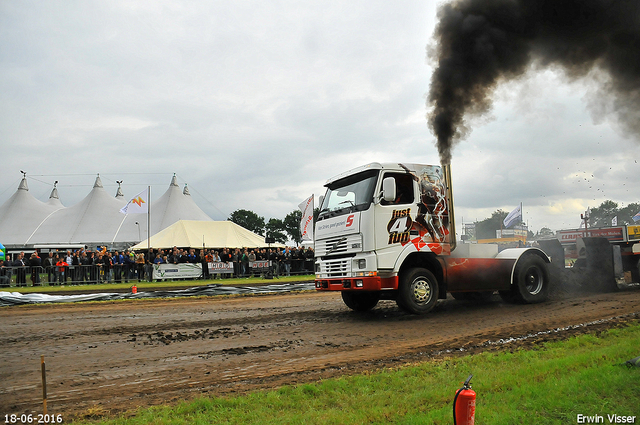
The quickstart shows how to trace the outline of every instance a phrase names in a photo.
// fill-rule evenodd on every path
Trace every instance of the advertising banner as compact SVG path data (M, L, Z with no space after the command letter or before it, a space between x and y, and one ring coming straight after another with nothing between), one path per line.
M208 264L209 274L222 274L233 273L234 271L232 262L211 262L209 263Z
M194 278L199 278L202 274L202 268L201 264L185 263L181 263L177 264L153 264L153 279L171 279Z
M640 241L640 225L629 225L628 227L627 225L628 235L628 240L631 241Z
M257 261L249 262L249 267L253 270L268 270L271 265L271 261L267 260L260 260L262 261Z
M621 242L625 241L625 235L623 231L623 227L614 227L610 228L597 228L585 230L573 230L559 231L557 234L558 238L562 244L574 244L578 238L587 237L601 237L606 238L610 241L615 242Z

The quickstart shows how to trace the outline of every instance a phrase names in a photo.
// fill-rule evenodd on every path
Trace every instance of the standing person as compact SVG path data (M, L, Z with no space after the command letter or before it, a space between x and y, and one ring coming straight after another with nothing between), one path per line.
M89 283L93 283L94 284L98 282L98 266L96 263L97 255L94 255L93 251L88 251L87 254L89 262Z
M12 265L14 268L16 276L16 286L26 286L26 274L24 257L24 253L22 252L18 254L17 253L16 257L12 263Z
M190 247L189 253L187 257L187 262L190 263L194 264L197 263L197 257L195 253L195 249L191 248Z
M129 250L124 250L126 251L122 254L123 256L123 271L124 283L128 283L130 277L131 269L132 263L131 265L131 260Z
M304 269L305 273L308 273L313 271L314 259L314 253L312 247L307 247L307 248L304 253Z
M242 277L243 277L248 273L249 269L249 259L248 255L247 250L245 247L242 251L240 259L242 271Z
M0 259L0 287L10 287L11 279L11 273L9 268L5 265L5 261Z
M40 275L42 264L41 258L38 255L37 251L31 254L29 261L29 266L31 270L31 278L32 286L40 286L41 282Z
M66 276L65 276L67 269L68 263L65 261L63 257L59 257L57 262L56 263L57 269L58 267L58 272L59 284L62 285L64 284L66 280Z
M10 287L10 275L11 277L10 271L6 266L4 260L0 260L0 287Z
M55 284L55 271L54 256L53 251L50 251L44 260L43 265L44 269L47 274L47 285L51 285Z
M148 283L153 281L153 262L155 259L154 249L150 249L150 250L145 252L145 267L145 275L147 279Z
M67 267L65 269L65 283L67 278L68 278L73 282L74 278L73 274L74 270L73 265L73 254L71 250L67 250L66 255L64 258L65 262L67 263Z
M79 284L86 281L88 282L89 278L89 271L91 267L91 262L85 250L83 250L80 257L78 258L80 271L77 274L76 282Z
M208 254L205 254L205 249L201 250L200 249L199 258L202 270L202 277L205 281L206 280L210 279L210 275L208 266L208 262L207 260Z
M286 247L283 254L283 259L286 276L290 276L291 269L292 255L290 250L289 247Z
M240 258L241 256L240 251L237 247L233 252L231 256L231 259L233 263L234 273L234 277L239 277L240 273Z
M110 252L106 252L104 256L105 278L105 279L107 283L111 283L113 278L113 262L112 253Z
M144 272L145 258L144 253L140 252L142 253L137 254L135 258L135 263L138 276L138 282L142 282L141 281L144 277Z
M105 275L104 270L105 272L104 261L104 255L102 251L97 251L94 258L94 265L96 268L96 282L101 284L104 279Z
M248 256L247 267L248 265L247 271L251 274L249 275L253 276L253 267L252 269L253 264L256 260L256 256L254 250L251 250L248 255Z
M113 257L113 262L114 282L117 283L121 283L122 281L122 275L123 261L124 259L122 255L117 251L115 251Z
M228 248L224 248L220 256L220 261L226 263L228 263L232 261L232 256ZM229 274L224 274L223 273L222 277L228 278L232 276Z

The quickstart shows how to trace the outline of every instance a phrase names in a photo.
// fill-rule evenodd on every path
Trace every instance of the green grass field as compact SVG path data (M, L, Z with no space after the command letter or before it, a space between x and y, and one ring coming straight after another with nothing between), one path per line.
M155 407L138 411L135 415L96 422L106 424L387 424L452 424L452 401L456 391L470 373L475 374L471 384L477 393L476 424L580 424L578 415L602 417L603 423L609 423L608 415L635 416L635 423L640 423L640 368L623 365L625 361L640 355L640 325L636 320L625 327L611 330L598 335L582 335L565 341L546 343L536 349L495 352L435 360L394 369L295 386L288 386L237 397L202 398L172 406Z

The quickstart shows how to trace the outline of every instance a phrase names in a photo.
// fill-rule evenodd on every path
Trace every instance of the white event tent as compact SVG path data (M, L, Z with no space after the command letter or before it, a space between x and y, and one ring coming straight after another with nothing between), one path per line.
M16 192L0 208L0 240L8 249L17 250L48 247L54 248L76 245L85 245L91 248L102 246L118 249L126 248L148 238L148 227L152 235L180 220L212 221L212 219L198 207L191 197L186 187L181 192L174 174L168 189L159 199L150 202L150 214L121 214L120 209L128 203L119 186L116 197L107 194L98 175L89 194L81 201L71 207L64 207L59 198L57 188L53 189L48 202L39 201L29 193L26 176L22 179ZM148 226L147 220L150 215L150 222Z
M175 246L185 248L204 248L208 249L221 248L254 248L266 246L263 236L254 233L230 221L212 221L180 220L165 229L154 235L148 240L143 241L133 247L134 250L145 250L149 247L155 249L169 249ZM269 244L273 247L285 247L281 244Z

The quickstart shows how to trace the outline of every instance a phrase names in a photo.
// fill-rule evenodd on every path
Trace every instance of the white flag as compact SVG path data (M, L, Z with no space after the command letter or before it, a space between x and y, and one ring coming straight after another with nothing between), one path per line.
M521 208L522 207L518 206L511 212L510 212L504 220L503 223L506 228L508 228L519 221L521 222Z
M121 213L125 214L146 213L149 211L148 206L148 191L149 190L145 189L129 201L120 211Z
M615 216L612 220L612 226L617 226L617 216Z
M299 203L299 208L302 212L302 216L300 224L300 232L302 241L313 241L314 236L313 221L314 199L314 195L312 195L304 201L300 205Z

